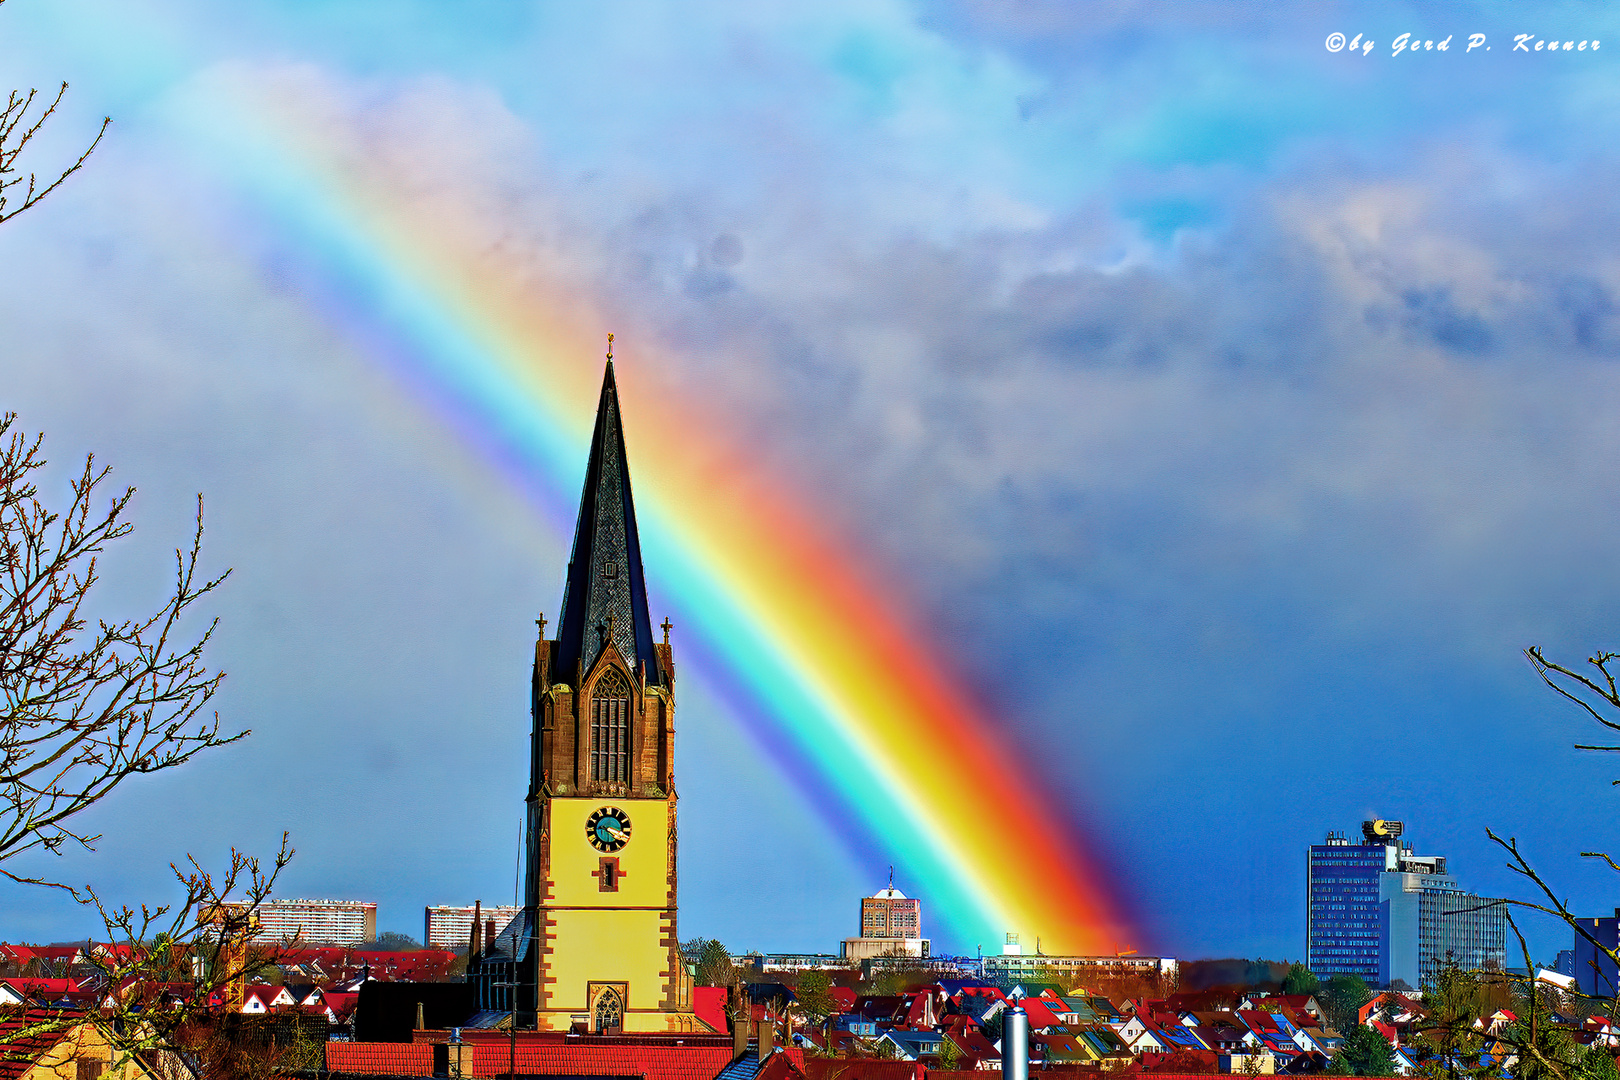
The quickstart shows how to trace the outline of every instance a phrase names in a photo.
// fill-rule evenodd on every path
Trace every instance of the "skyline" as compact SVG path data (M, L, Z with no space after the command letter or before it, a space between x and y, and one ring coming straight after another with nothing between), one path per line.
M828 550L901 648L999 734L1012 765L1055 799L1050 817L1011 823L1070 852L1133 921L1118 946L1179 955L1302 956L1304 848L1367 817L1404 819L1420 851L1446 853L1466 888L1516 896L1482 830L1518 834L1577 902L1606 911L1607 878L1575 855L1603 843L1604 762L1569 749L1588 734L1521 659L1532 643L1568 661L1615 642L1614 504L1615 294L1611 52L1532 57L1506 47L1526 13L1578 40L1607 37L1616 16L1585 6L1390 5L1267 14L1213 5L696 5L624 4L590 14L536 5L246 4L228 19L195 3L9 3L0 12L0 55L19 84L73 83L45 160L110 111L116 124L83 173L0 234L8 400L62 469L90 450L138 488L135 539L106 572L115 605L142 602L199 489L209 498L205 560L235 568L211 660L230 674L219 708L253 738L112 799L92 817L109 841L62 872L160 899L163 866L190 851L271 850L284 822L299 850L282 895L343 895L366 883L384 913L438 903L503 902L525 782L527 657L536 613L555 615L606 332L616 337L637 503L704 504L703 536L791 537L765 587L693 590L677 513L647 533L654 620L673 616L681 684L682 937L769 924L782 951L838 940L891 861L906 865L941 944L995 951L997 918L1027 899L1008 874L966 902L970 872L917 845L904 801L863 806L823 730L737 678L721 602L789 600L784 583ZM0 906L38 939L81 913L7 887ZM796 631L839 647L878 639L846 601ZM974 821L985 794L953 775L929 803ZM1456 38L1447 54L1387 55L1400 31ZM1331 32L1368 33L1381 47L1360 56L1323 47ZM1490 53L1456 47L1486 32Z

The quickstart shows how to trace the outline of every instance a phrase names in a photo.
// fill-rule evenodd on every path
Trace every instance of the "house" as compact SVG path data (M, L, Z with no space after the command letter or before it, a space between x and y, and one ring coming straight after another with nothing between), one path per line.
M81 990L80 981L72 978L0 978L0 1006L13 1006L29 1004L45 1007L67 1007L69 1003Z
M113 1080L157 1080L156 1074L140 1059L132 1057L115 1065L120 1056L107 1031L100 1023L84 1014L44 1009L29 1009L0 1018L0 1077L4 1080L62 1080L67 1077Z
M1283 1012L1287 1014L1307 1013L1319 1020L1323 1015L1321 1007L1314 995L1274 995L1255 999L1248 1004L1249 1008L1261 1009L1270 1012Z
M1062 1020L1048 1007L1055 1005L1061 1007L1061 1003L1038 997L1026 997L1020 1003L1028 1017L1030 1031L1047 1031L1065 1026Z
M961 1014L969 1016L978 1024L984 1024L1007 1007L1008 1002L1006 997L994 988L970 988L962 991L952 999L952 1007Z
M1256 1050L1246 1053L1222 1053L1217 1060L1220 1073L1244 1073L1252 1071L1262 1075L1271 1075L1277 1071L1275 1058L1268 1052Z
M1030 1044L1032 1057L1038 1055L1046 1068L1062 1065L1078 1065L1089 1064L1099 1060L1102 1056L1091 1042L1065 1032L1061 1034L1031 1033Z
M925 1059L933 1059L937 1061L946 1036L932 1031L912 1031L892 1030L883 1034L877 1041L877 1045L880 1049L887 1046L898 1060L917 1061Z
M997 1047L973 1024L962 1016L963 1023L946 1026L944 1033L958 1048L961 1058L958 1068L971 1070L986 1069L1000 1070L1000 1056Z
M244 1014L255 1015L273 1012L279 1009L292 1007L297 1004L296 1000L286 987L257 984L246 986L243 1003L240 1011Z
M1116 1029L1116 1033L1124 1044L1135 1054L1168 1052L1173 1048L1167 1037L1150 1021L1138 1015L1133 1015Z
M1231 1011L1216 1012L1186 1012L1180 1018L1182 1022L1193 1029L1200 1042L1211 1049L1224 1053L1240 1053L1259 1045L1259 1040Z

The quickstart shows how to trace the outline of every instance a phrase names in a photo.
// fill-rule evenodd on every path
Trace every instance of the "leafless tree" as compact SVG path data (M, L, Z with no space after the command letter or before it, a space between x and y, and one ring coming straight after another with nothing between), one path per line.
M99 998L95 1014L110 1032L117 1057L109 1071L116 1072L134 1056L157 1066L156 1072L181 1076L235 1076L250 1072L249 1064L269 1068L265 1054L229 1024L238 1011L246 982L271 968L280 958L278 947L256 944L260 910L293 853L285 833L279 852L268 866L234 849L224 873L213 875L191 858L184 867L170 864L182 896L176 903L155 907L110 906L91 890L86 890L106 929L107 943L85 943L81 967L88 967ZM10 1043L25 1046L33 1039L59 1034L84 1021L82 1013L23 1013L24 1022Z
M1533 900L1503 899L1508 929L1512 931L1525 967L1525 975L1511 977L1522 982L1520 1000L1524 1018L1501 1040L1511 1046L1519 1059L1514 1075L1553 1077L1564 1080L1584 1073L1586 1063L1570 1054L1564 1032L1549 1022L1551 1011L1538 993L1535 970L1524 934L1513 914L1515 910L1541 913L1558 919L1612 963L1620 962L1620 951L1599 940L1533 864L1513 836L1503 836L1488 828L1487 835L1506 853L1508 868L1527 881L1537 898ZM1620 687L1615 670L1620 664L1620 653L1601 651L1588 658L1584 667L1568 667L1548 659L1539 647L1529 647L1525 655L1546 685L1608 731L1620 732ZM1613 1023L1620 1020L1620 990L1611 987L1609 994L1580 995L1585 1011L1597 1006ZM1620 864L1608 852L1582 851L1582 857L1599 860L1620 873ZM1620 744L1574 744L1577 750L1620 753Z
M114 495L103 512L95 508L109 472L90 456L72 483L68 509L56 513L40 498L36 481L46 463L41 438L16 430L14 413L0 419L0 874L15 881L71 889L64 884L7 868L11 858L36 848L58 853L69 842L91 848L98 837L74 827L73 817L105 797L127 778L181 766L203 750L235 742L249 732L223 734L218 714L203 712L225 676L207 669L202 654L218 619L196 636L183 635L181 624L195 603L222 583L230 571L210 578L197 573L203 524L201 496L190 551L176 550L173 593L153 615L119 621L97 620L92 630L87 603L98 580L98 559L107 546L132 529L125 516L135 488Z
M19 161L61 104L69 85L64 81L47 105L37 89L9 91L4 106L0 110L0 222L4 222L36 204L82 167L99 144L111 122L111 117L105 117L90 145L66 168L57 174L47 173L43 179L32 172L24 174L19 168Z

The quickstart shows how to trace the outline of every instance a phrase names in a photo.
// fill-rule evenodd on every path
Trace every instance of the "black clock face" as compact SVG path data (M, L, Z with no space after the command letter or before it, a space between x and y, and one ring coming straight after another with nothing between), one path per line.
M603 807L594 811L588 818L586 824L586 834L589 841L597 850L605 852L617 852L630 840L631 824L628 814L616 807Z

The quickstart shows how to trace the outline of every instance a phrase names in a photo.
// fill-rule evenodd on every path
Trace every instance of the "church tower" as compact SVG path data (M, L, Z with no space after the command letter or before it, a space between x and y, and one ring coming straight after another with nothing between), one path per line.
M470 972L492 987L515 984L519 1027L563 1031L583 1021L593 1034L707 1030L691 1011L691 984L679 951L676 918L676 795L673 782L674 672L666 620L661 641L655 640L648 608L621 416L610 349L597 412L556 637L547 641L541 618L532 676L531 780L527 800L527 859L523 910ZM480 988L484 1007L502 1007L500 991ZM492 978L504 966L507 980Z

